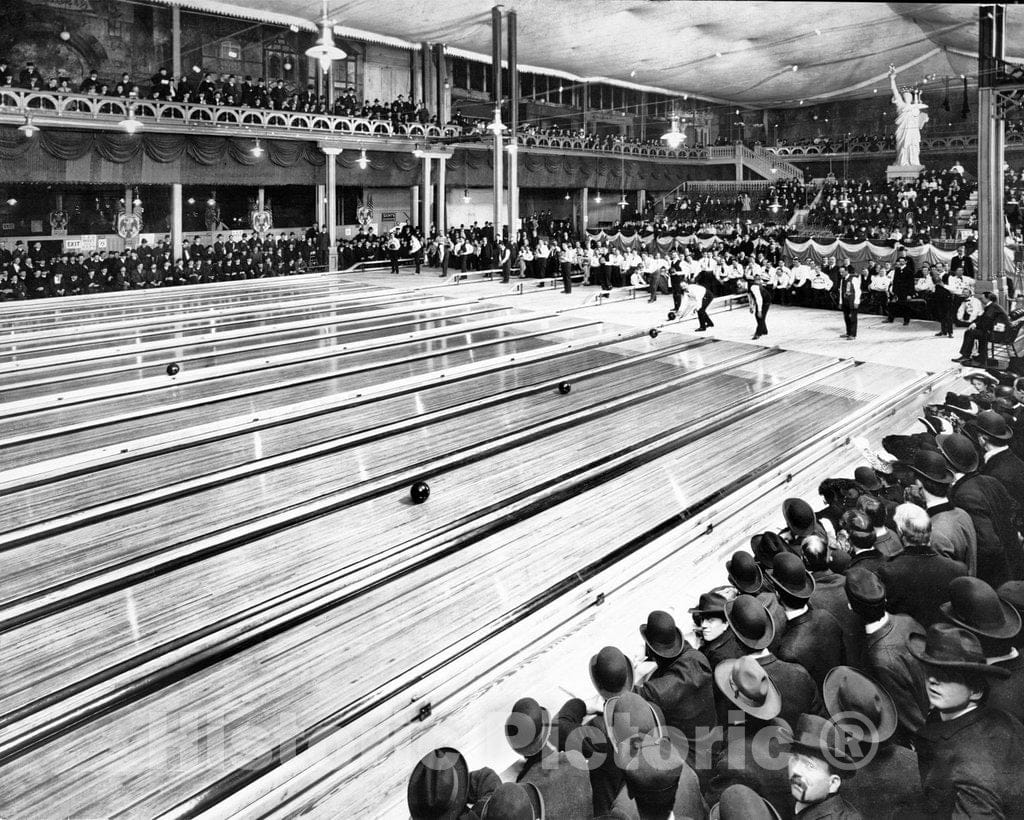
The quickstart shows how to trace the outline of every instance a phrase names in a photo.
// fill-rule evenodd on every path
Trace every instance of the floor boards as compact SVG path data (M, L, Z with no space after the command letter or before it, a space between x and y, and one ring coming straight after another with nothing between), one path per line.
M418 732L367 749L365 732L401 725L409 704L435 694L439 725L457 726L467 716L458 691L502 692L500 666L513 658L532 663L537 636L584 618L593 631L592 582L644 573L663 534L723 505L841 424L888 401L909 413L921 399L922 374L881 364L669 334L660 337L588 316L525 313L452 288L394 291L324 276L127 295L102 303L88 297L50 312L33 302L23 309L24 324L0 322L0 489L5 516L0 521L0 659L7 673L0 697L0 815L130 816L289 813L313 806L334 816L375 816L359 796L357 771L397 802ZM408 486L418 477L430 481L432 498L421 506L408 501ZM187 366L176 380L154 372L171 352ZM564 378L573 384L568 396L553 389Z

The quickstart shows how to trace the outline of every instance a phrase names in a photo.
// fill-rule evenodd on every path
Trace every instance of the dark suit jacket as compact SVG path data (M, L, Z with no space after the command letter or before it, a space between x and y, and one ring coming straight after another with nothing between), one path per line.
M707 659L712 670L724 660L738 658L745 654L731 629L726 629L726 631L712 642L703 644L700 649Z
M883 820L904 818L922 805L923 796L916 752L908 748L889 743L874 749L874 754L869 763L858 769L854 778L844 778L840 793L867 818Z
M857 566L868 570L877 574L879 567L888 560L887 556L883 554L878 550L873 547L869 549L854 553L851 558L850 568Z
M1024 560L1013 522L1013 511L1016 506L1003 484L992 476L972 474L962 477L951 486L948 496L950 502L970 515L974 524L977 538L977 576L996 588L1011 577L1021 577L1024 572Z
M892 697L896 705L899 723L899 739L903 742L909 741L922 727L929 707L924 669L910 653L908 647L908 640L911 634L925 634L924 628L907 614L890 614L888 622L879 630L867 637L867 671Z
M807 612L789 620L788 628L779 648L778 655L780 659L802 665L810 674L819 689L829 671L846 662L842 630L835 618L826 611L810 607Z
M967 569L964 564L931 552L924 553L907 551L880 567L878 574L886 589L887 608L891 612L908 614L922 626L926 627L941 619L939 606L949 600L948 589L949 582L954 578L967 575Z
M704 655L684 641L683 652L667 665L659 665L659 669L642 685L635 688L641 697L660 708L667 724L681 731L693 747L698 728L708 729L716 725L713 684L710 664Z
M990 707L1004 711L1012 715L1020 721L1024 722L1024 655L1019 655L1017 658L996 664L999 667L1010 670L1011 676L1005 679L993 679L990 683L989 695L986 704Z
M862 814L839 793L836 793L825 800L806 808L794 816L799 820L862 820Z
M786 722L791 728L795 728L798 718L802 714L824 715L824 708L819 689L805 668L798 664L783 661L770 654L757 659L782 696L782 711L778 717Z
M996 303L988 303L984 308L982 313L975 321L976 330L980 334L991 334L995 325L1001 323L1009 325L1009 318L1004 309Z
M989 458L981 469L982 473L993 477L1000 481L1007 490L1011 498L1018 500L1018 506L1024 498L1024 461L1011 450L1007 449Z
M786 766L763 766L758 761L785 761L786 756L771 739L772 733L762 730L765 725L760 721L747 717L740 735L735 727L726 730L726 742L714 756L710 782L704 798L710 807L715 805L728 787L739 784L749 787L773 806L784 820L792 819L794 804L791 794Z
M827 612L833 616L842 630L844 651L847 664L862 669L864 664L865 636L861 619L850 609L845 591L845 576L826 570L812 573L816 583L815 590L810 599L811 606ZM880 562L885 560L882 555L872 550L867 552L876 555Z
M610 812L616 798L624 783L624 776L616 764L613 750L607 735L607 728L603 716L599 715L588 721L584 700L573 698L566 703L554 718L557 729L557 748L561 751L576 750L588 761L594 816L601 816Z
M1003 712L983 706L945 723L933 715L918 734L917 747L926 810L932 817L1024 817L1024 780L1021 776L1021 762L1024 758L1024 728L1019 721Z

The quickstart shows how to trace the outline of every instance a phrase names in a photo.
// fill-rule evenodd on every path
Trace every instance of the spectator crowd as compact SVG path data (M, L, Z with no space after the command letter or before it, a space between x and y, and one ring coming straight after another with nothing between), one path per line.
M721 569L727 583L674 602L673 610L689 612L691 624L662 609L638 614L639 630L631 645L594 647L588 670L592 687L554 705L530 690L509 706L502 731L516 761L501 777L490 768L473 769L455 747L430 751L409 775L408 802L413 820L441 817L489 820L615 818L622 820L794 818L1020 817L1024 801L1019 762L1024 752L1024 547L1024 379L1002 382L983 370L965 374L967 387L924 409L921 432L883 437L881 451L855 438L865 462L849 476L822 478L820 510L801 498L786 499L778 512L778 527L751 532L749 545L733 552Z

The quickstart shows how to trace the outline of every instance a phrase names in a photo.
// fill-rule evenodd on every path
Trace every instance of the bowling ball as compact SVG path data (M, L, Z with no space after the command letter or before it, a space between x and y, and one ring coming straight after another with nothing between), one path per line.
M568 381L564 381L558 384L558 388L559 392L564 395L569 393L571 390L571 385Z
M419 504L423 503L429 498L430 492L430 487L426 482L420 481L413 484L410 489L410 496L413 503Z
M176 363L172 363L167 366L166 371L169 376L174 376L178 374L180 370L180 366Z
M672 321L676 319L677 315L675 311L670 311L668 314L668 320Z
M652 339L657 338L660 332L657 328L653 328L649 330L649 335Z

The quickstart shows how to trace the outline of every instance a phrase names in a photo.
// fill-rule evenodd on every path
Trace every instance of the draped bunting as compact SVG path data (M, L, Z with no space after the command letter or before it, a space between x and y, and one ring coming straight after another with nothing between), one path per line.
M698 234L667 236L656 237L652 234L625 233L621 232L611 234L601 230L589 230L588 233L592 240L620 250L655 250L663 252L696 245L702 249L710 247L722 238L715 235Z
M825 258L833 256L848 260L858 267L865 267L872 261L893 261L896 257L895 247L870 243L866 241L852 243L839 240L824 243L811 240L800 242L787 240L785 256L802 263L810 262L821 264ZM918 246L906 248L907 256L913 259L918 267L922 264L948 264L956 252L939 249L930 244ZM1004 269L1006 273L1013 274L1013 253L1008 249L1004 251Z

